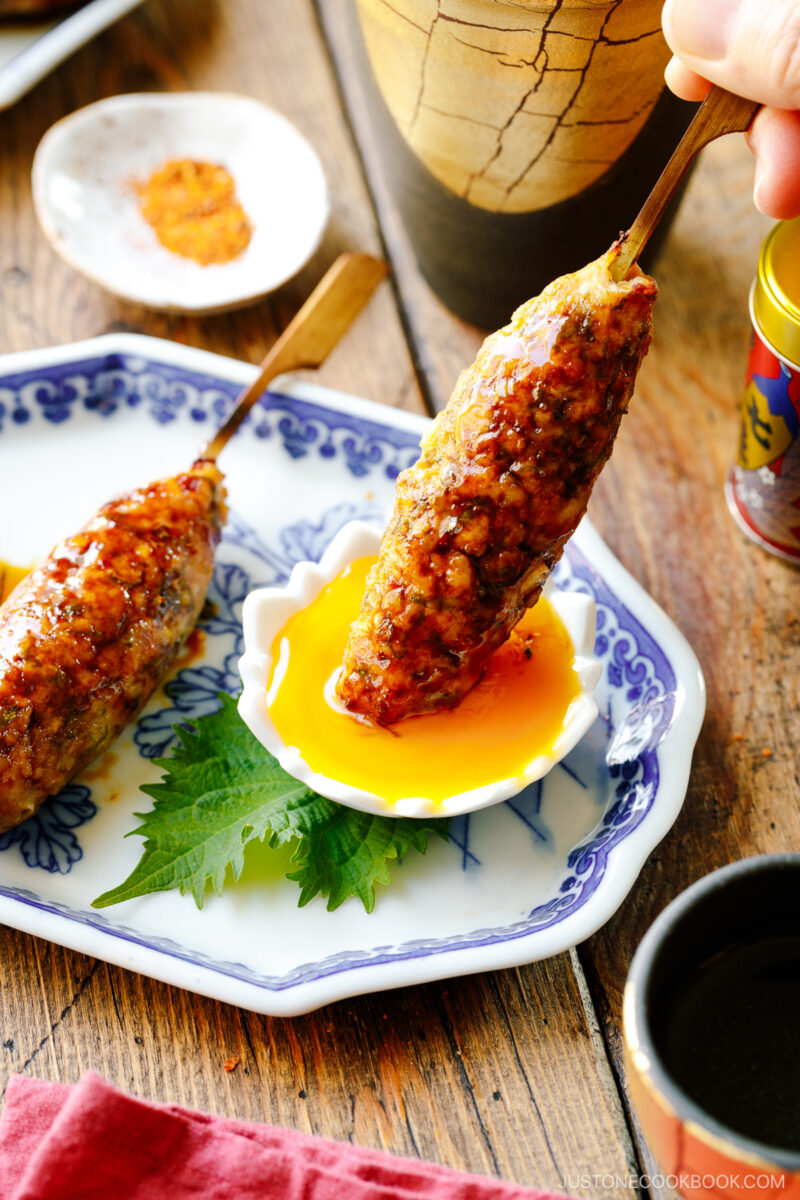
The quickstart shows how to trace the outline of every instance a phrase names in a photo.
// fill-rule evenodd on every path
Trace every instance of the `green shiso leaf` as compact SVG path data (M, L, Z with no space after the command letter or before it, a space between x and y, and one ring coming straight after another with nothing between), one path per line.
M272 847L297 839L292 861L296 868L287 875L301 886L300 906L321 894L332 911L352 895L359 898L368 912L374 908L376 885L390 883L389 866L413 850L424 854L431 832L447 839L447 819L422 820L376 816L349 809L315 793L287 773L251 733L238 714L235 698L220 694L221 708L186 727L175 727L180 741L168 758L155 760L166 773L160 782L141 789L155 801L151 812L136 814L143 822L133 833L146 839L141 860L127 879L92 902L97 909L147 894L176 888L183 894L190 892L200 908L209 885L220 895L228 870L233 880L240 878L247 842L266 839Z

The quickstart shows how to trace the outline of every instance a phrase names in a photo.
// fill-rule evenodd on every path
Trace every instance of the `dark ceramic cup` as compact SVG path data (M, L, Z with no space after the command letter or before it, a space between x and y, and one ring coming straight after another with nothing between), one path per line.
M800 853L752 857L713 872L679 895L653 924L636 951L626 985L624 1004L625 1060L632 1098L646 1139L664 1173L665 1182L689 1198L772 1196L786 1200L800 1200Z

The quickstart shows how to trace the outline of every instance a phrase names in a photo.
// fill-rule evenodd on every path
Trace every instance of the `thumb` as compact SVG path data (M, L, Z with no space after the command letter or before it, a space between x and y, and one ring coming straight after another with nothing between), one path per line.
M694 72L731 91L767 105L782 109L800 109L800 0L666 0L662 15L664 34L674 54Z

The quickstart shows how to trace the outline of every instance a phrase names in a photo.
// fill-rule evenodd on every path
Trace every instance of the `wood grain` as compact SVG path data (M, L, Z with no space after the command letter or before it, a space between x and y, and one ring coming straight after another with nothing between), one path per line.
M364 250L381 255L381 242L360 169L337 98L335 85L310 4L289 0L222 4L214 0L151 0L80 51L2 117L0 157L0 350L7 351L76 340L113 330L145 332L257 363L335 257L344 250ZM269 103L290 117L316 148L322 158L334 206L324 242L310 264L293 280L267 300L241 312L202 318L158 314L111 297L60 261L42 237L31 210L30 166L37 143L52 122L77 108L117 92L154 90L237 90ZM416 376L390 290L386 287L324 366L319 381L416 411L423 409Z
M761 242L771 224L751 207L752 161L740 137L731 137L704 150L658 271L661 293L656 309L656 338L611 463L601 479L590 512L614 551L673 618L698 655L708 688L707 714L695 755L686 802L674 829L650 857L638 883L614 919L580 951L620 1079L619 1036L622 987L632 953L652 920L679 891L711 869L751 854L796 849L800 843L800 813L797 807L798 753L793 733L800 710L800 644L797 611L797 572L743 538L727 512L722 487L738 437L738 410L750 337L747 297Z
M494 212L530 212L557 204L587 189L625 152L643 127L660 94L669 51L659 28L660 0L603 0L592 5L563 6L560 0L541 0L535 5L467 0L448 6L424 0L356 0L371 71L400 134L419 161L445 188L476 206ZM630 73L628 44L637 41L635 76Z
M620 994L633 948L652 919L682 887L713 867L747 854L799 845L798 758L793 742L800 702L795 573L742 539L725 510L721 486L733 450L748 337L746 295L766 223L751 209L751 160L739 138L705 150L660 265L656 339L613 458L592 500L591 514L617 555L682 628L700 657L709 688L709 705L683 813L612 922L575 953L533 966L345 1001L293 1021L260 1017L123 971L11 930L0 929L1 1088L12 1071L72 1081L89 1068L142 1095L245 1118L268 1121L581 1195L628 1197L638 1189L625 1178L651 1162L645 1146L633 1146L619 1054ZM0 349L25 349L125 327L258 361L335 255L342 249L388 250L396 275L321 370L324 382L417 410L425 393L441 406L483 335L447 314L422 280L377 169L363 105L347 67L349 50L340 1L289 0L147 0L140 10L84 49L5 115L0 143ZM74 108L114 92L155 89L236 89L272 102L299 124L323 156L334 202L334 219L321 251L306 271L269 301L241 313L192 320L156 315L105 295L57 260L36 229L28 185L32 152L49 123ZM333 49L358 148L351 137L319 26ZM232 1056L241 1060L230 1074L222 1066Z
M149 0L138 12L87 47L5 116L6 135L0 146L0 349L24 349L125 327L253 360L260 358L337 252L350 247L379 251L381 239L313 9L307 0L230 0L222 6L203 0ZM263 1018L126 972L11 930L1 929L2 1088L11 1071L74 1082L89 1067L140 1095L243 1118L263 1120L555 1189L601 1165L621 1178L636 1168L632 1142L587 991L569 956L523 969L361 998L292 1021ZM227 316L190 320L155 314L110 298L61 263L42 240L33 218L28 179L34 147L49 123L73 108L114 92L156 88L238 89L273 103L296 121L323 156L334 203L334 219L320 254L303 274L263 305ZM413 409L421 406L415 366L421 343L410 353L402 330L410 311L399 312L391 289L384 287L322 369L323 382ZM449 372L468 357L481 335L465 326L450 334L450 318L443 312L430 320L431 346L444 334ZM626 1188L572 1187L572 1191L622 1197ZM222 1064L234 1057L241 1061L230 1074Z
M281 374L298 371L302 368L319 368L345 335L372 296L375 289L386 277L389 268L383 260L361 252L348 252L338 257L273 344L261 364L257 376L237 397L235 406L223 425L201 451L202 459L215 461L270 384Z
M604 1062L596 1060L591 1031L567 956L529 967L344 1001L304 1017L284 1021L244 1012L124 971L8 930L2 930L2 1042L5 1057L3 1079L16 1070L41 1078L76 1080L87 1068L140 1095L246 1119L265 1121L558 1191L577 1176L602 1168L624 1177L637 1170L613 1081ZM232 1056L241 1060L230 1074L223 1065ZM622 1187L601 1194L623 1195Z
M721 488L738 436L738 409L750 336L747 297L762 239L771 225L752 205L753 161L741 137L732 136L703 151L657 267L660 296L655 313L655 338L610 463L602 474L590 506L590 515L622 562L668 612L696 650L709 688L707 716L695 756L685 807L673 831L652 854L635 888L612 921L578 951L644 1167L653 1174L654 1164L631 1113L622 1071L620 1029L622 989L633 950L656 915L684 887L716 866L752 854L796 848L800 845L800 814L794 799L800 772L793 734L800 706L800 620L796 614L797 572L746 541L728 514ZM459 370L474 356L479 334L443 309L423 280L380 173L377 150L353 68L342 0L321 0L320 11L335 58L405 302L417 360L437 406L444 404Z

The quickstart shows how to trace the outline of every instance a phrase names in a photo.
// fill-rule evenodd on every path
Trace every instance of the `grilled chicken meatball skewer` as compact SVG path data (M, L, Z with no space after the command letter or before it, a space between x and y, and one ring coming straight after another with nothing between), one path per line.
M188 471L117 498L100 509L80 532L58 545L43 564L22 580L0 608L0 833L28 817L113 742L145 704L164 677L200 614L212 574L215 550L225 518L223 476L212 462L199 461Z
M318 367L352 323L387 272L386 264L365 253L341 254L267 354L255 379L241 392L226 423L204 447L190 470L105 504L77 536L68 539L0 605L0 833L21 822L107 748L140 711L168 671L200 613L213 570L213 556L226 515L223 479L215 460L275 376L301 366Z
M351 711L381 725L455 705L480 678L492 653L507 637L526 609L535 603L546 580L585 511L595 479L607 459L650 340L655 281L639 273L617 283L610 272L619 250L617 246L579 272L558 279L514 313L510 324L486 340L474 364L463 373L446 408L423 440L419 462L399 476L393 513L347 645L336 695Z

